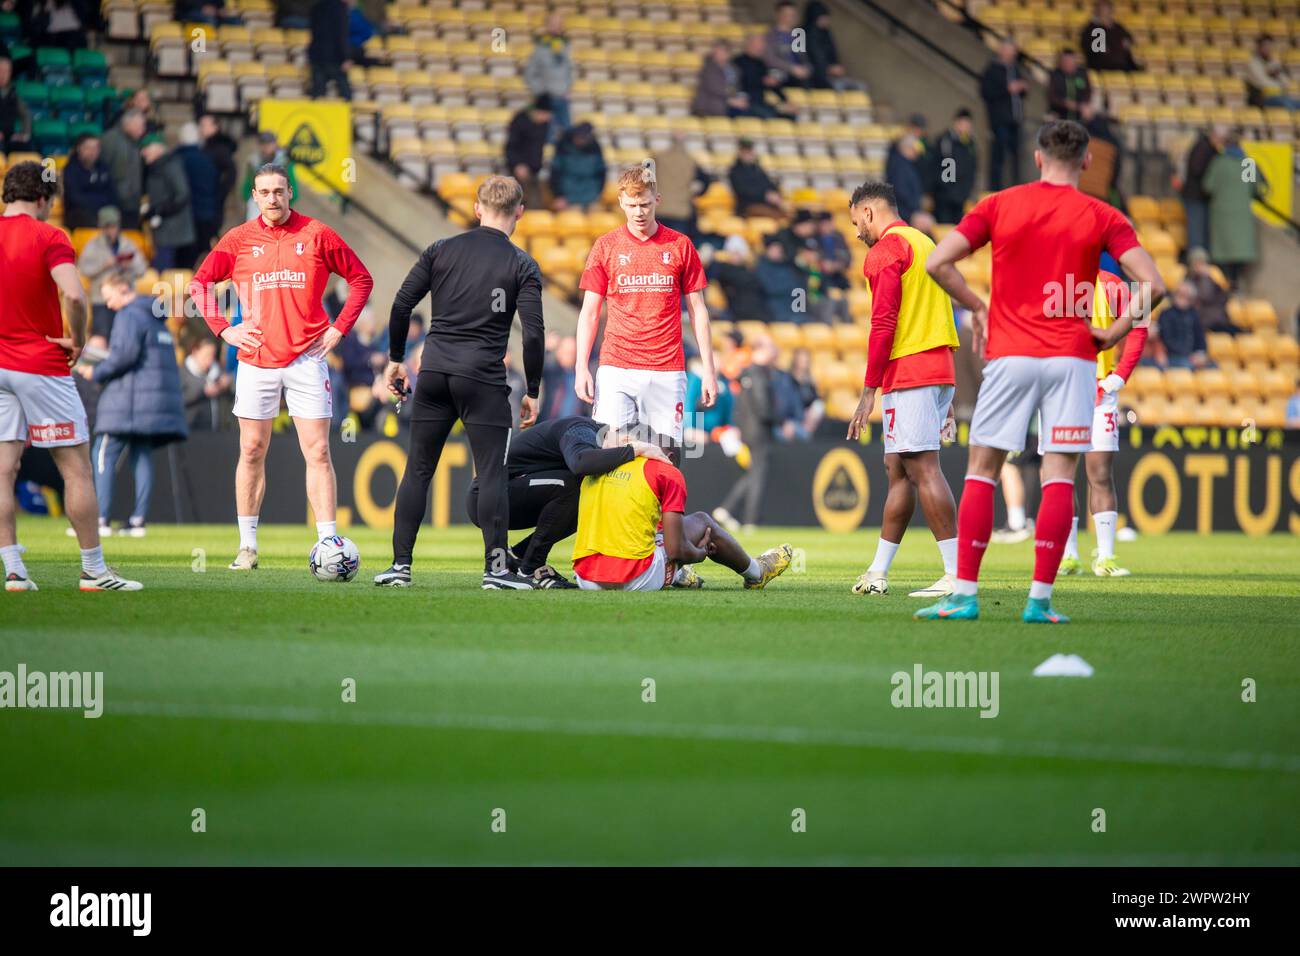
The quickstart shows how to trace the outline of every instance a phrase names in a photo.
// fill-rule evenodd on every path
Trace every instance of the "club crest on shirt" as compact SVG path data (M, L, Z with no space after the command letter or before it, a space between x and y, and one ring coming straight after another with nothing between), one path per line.
M630 253L618 253L618 264L621 266L630 264Z
M664 264L669 264L671 260L670 254L667 250L662 253L662 260Z
M305 248L305 244L301 242L295 244L295 253L300 256L303 254Z

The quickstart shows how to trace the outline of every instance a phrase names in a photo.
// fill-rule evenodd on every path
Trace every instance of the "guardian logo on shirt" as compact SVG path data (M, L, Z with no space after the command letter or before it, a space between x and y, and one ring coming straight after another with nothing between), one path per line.
M254 290L256 292L268 287L282 287L286 285L301 287L305 287L306 281L306 276L305 272L283 269L270 272L256 272L252 275Z
M656 273L635 275L621 274L617 276L616 285L621 289L635 289L639 290L644 288L672 290L674 283L674 277L668 274Z

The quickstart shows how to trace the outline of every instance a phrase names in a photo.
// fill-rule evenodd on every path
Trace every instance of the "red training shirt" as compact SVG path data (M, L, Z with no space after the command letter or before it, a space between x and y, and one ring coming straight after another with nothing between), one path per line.
M587 581L605 584L625 583L636 578L652 565L654 557L653 552L644 558L638 559L622 558L592 553L574 562L574 572ZM671 512L684 513L687 491L683 475L675 466L654 459L646 460L643 474L652 491L659 500L661 513Z
M1009 356L1097 358L1090 332L1092 296L1101 251L1108 251L1116 260L1139 243L1133 228L1120 211L1070 186L1039 181L1006 189L982 199L956 227L974 249L992 241L992 269L987 359ZM1059 305L1059 315L1048 314Z
M68 237L58 228L24 214L0 217L0 280L3 284L3 293L0 297L0 368L39 375L66 376L70 374L65 350L46 340L46 336L62 338L64 331L58 288L51 274L52 268L64 263L75 264L76 257Z
M918 387L955 384L955 369L952 349L946 345L890 360L901 303L902 276L913 263L914 249L900 234L887 232L894 227L907 225L900 219L887 226L886 233L870 248L862 270L872 292L872 310L867 365L864 380L865 387L881 389L883 393Z
M685 368L681 324L682 296L705 289L707 282L696 248L686 236L659 223L653 236L643 241L635 238L625 224L598 238L591 248L579 285L583 289L606 297L607 319L599 364L629 369L683 372Z
M263 329L262 345L253 352L239 351L240 361L264 368L283 368L299 358L331 325L321 302L331 273L340 274L349 284L348 300L332 326L345 336L355 322L372 289L373 280L358 257L333 229L293 210L284 224L270 228L260 216L229 230L203 262L191 283L190 296L198 303L207 324L218 337L229 324L221 314L213 286L227 279L233 279L242 310L243 321Z

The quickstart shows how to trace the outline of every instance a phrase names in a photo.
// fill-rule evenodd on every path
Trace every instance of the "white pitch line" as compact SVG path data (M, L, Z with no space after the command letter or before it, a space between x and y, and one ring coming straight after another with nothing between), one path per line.
M579 736L616 736L843 747L1019 758L1038 758L1236 770L1257 770L1300 773L1300 755L1239 751L1212 753L1162 747L1119 747L1096 744L954 736L908 737L891 733L779 726L656 723L528 716L459 714L370 713L342 703L335 709L249 705L187 705L142 701L107 701L104 716L128 715L188 719L213 719L367 727L379 726L422 729L561 734Z

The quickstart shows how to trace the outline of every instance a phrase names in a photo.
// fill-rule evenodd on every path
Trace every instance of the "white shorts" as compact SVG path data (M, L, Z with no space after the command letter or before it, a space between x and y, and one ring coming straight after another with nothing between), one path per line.
M1118 393L1103 393L1094 406L1090 452L1117 452L1119 448L1119 438L1120 426Z
M1038 358L1023 356L1007 356L988 362L978 395L970 432L970 444L1016 452L1023 451L1029 421L1040 412L1040 448L1043 452L1082 453L1090 449L1092 437L1092 417L1097 386L1095 361L1071 357Z
M85 410L71 375L41 375L0 368L0 441L31 441L32 446L45 448L78 445L89 441L89 430Z
M884 450L887 455L938 450L942 444L940 434L956 388L951 385L932 385L886 392L880 399L884 429Z
M286 399L289 414L295 418L314 419L329 419L332 414L332 397L328 366L325 359L303 354L284 368L264 368L239 361L236 380L233 413L236 417L257 420L273 419L279 414L282 390Z
M680 445L683 438L684 405L686 397L687 377L685 371L664 371L629 369L603 365L598 368L594 383L595 395L592 416L596 422L617 428L633 423L652 429L655 433L670 437Z
M675 569L667 561L666 553L661 543L657 543L650 566L638 576L620 585L606 585L585 580L575 572L575 580L581 589L592 590L655 591L668 587Z

